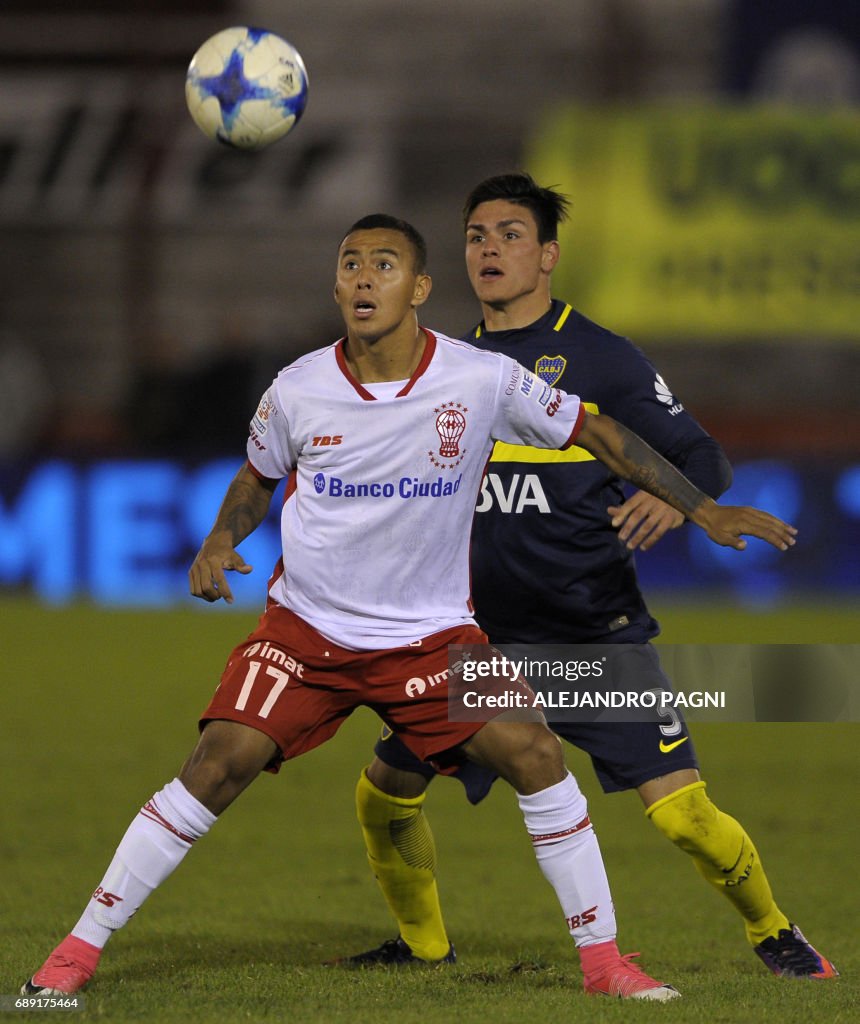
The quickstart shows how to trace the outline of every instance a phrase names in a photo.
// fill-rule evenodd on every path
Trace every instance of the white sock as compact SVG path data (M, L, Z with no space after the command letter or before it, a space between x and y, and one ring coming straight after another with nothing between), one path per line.
M216 819L215 815L191 795L178 779L174 779L143 806L123 837L107 870L80 919L71 931L72 935L100 948L105 945L112 932L125 925L153 890L165 880L179 864L194 842L207 832Z
M587 814L587 803L573 776L569 773L561 782L532 795L517 795L541 870L555 891L577 948L614 939L616 935L616 921L608 882L597 839Z

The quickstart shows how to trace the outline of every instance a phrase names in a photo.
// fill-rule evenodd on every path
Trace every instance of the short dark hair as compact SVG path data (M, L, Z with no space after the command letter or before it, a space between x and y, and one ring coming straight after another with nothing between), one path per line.
M541 244L558 239L558 224L567 218L570 204L569 198L552 187L541 187L525 171L489 177L474 187L466 199L463 211L464 230L475 208L482 203L497 200L505 200L525 206L534 216L538 230L538 240Z
M414 258L413 262L415 274L425 274L427 263L427 247L425 239L413 225L406 221L388 214L380 213L375 213L364 216L354 223L345 233L344 238L355 231L377 229L382 228L396 231L405 236L412 246Z

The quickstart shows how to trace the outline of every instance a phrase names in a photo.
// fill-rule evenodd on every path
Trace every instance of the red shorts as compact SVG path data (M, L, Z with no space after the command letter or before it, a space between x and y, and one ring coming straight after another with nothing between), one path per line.
M233 650L213 698L201 717L200 729L210 720L223 719L240 722L266 734L277 744L280 754L268 770L277 771L281 762L301 755L328 740L356 707L364 705L375 711L419 758L426 761L465 742L481 728L482 722L450 722L448 715L448 644L487 644L486 635L474 625L451 628L431 635L414 644L378 651L351 651L335 645L297 615L279 605L270 605L253 633Z

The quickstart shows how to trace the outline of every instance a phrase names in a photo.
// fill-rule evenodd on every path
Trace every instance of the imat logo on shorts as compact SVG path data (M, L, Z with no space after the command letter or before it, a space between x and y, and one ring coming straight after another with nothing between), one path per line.
M408 697L412 698L423 695L428 688L432 688L445 682L449 675L449 670L445 669L435 675L424 677L413 677L408 680L405 685L405 692Z

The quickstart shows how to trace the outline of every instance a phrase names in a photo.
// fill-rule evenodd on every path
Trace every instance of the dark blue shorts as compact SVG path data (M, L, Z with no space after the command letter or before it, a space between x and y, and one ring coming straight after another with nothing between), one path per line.
M680 713L651 721L617 722L549 721L549 726L556 734L588 754L604 793L633 789L650 780L683 769L698 769L699 765L687 725ZM394 733L385 727L374 749L377 757L391 767L417 773L430 781L437 773L433 767L415 757ZM635 661L636 685L639 689L671 689L671 685L660 665L657 652L651 644L641 644ZM469 801L476 804L485 797L497 777L493 772L467 762L453 774L464 784ZM615 678L613 687L623 688L623 681Z

